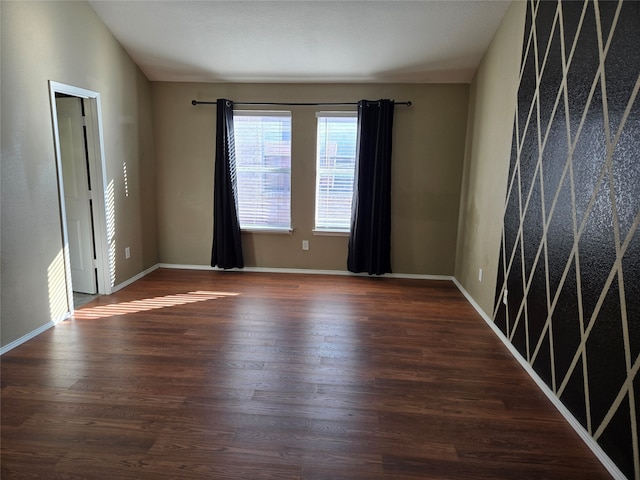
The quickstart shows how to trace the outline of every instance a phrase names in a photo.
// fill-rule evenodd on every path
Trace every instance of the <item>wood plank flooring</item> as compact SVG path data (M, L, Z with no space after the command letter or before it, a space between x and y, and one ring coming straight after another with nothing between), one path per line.
M452 283L407 279L175 270L161 269L111 296L101 297L76 311L76 317L62 323L1 357L1 479L240 479L244 480L407 479L610 479L608 473L522 369Z

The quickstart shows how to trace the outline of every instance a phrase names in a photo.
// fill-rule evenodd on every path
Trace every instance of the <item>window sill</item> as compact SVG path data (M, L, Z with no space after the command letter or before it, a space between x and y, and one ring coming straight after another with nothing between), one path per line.
M291 228L281 228L259 227L250 227L246 228L242 228L240 233L254 233L275 234L291 234L294 230Z
M314 228L313 233L314 235L323 236L349 236L350 232L349 231L333 230L315 230Z

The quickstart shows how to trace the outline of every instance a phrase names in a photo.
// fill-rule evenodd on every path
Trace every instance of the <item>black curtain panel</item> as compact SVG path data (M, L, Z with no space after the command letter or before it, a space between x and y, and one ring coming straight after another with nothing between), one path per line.
M243 268L244 264L242 251L240 225L238 215L236 165L233 120L233 102L225 99L217 99L216 151L214 173L214 222L211 266L217 266L224 269Z
M358 123L357 156L354 185L354 192L347 264L348 270L355 273L366 272L370 275L379 275L391 272L390 255L391 211L391 163L394 104L392 100L385 99L377 101L358 101Z

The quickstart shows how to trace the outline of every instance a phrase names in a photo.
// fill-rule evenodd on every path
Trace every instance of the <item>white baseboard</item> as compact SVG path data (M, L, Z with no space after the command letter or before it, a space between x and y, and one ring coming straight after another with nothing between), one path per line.
M242 272L273 273L308 274L326 275L349 276L370 276L366 273L355 273L347 271L339 270L300 269L288 268L248 267L244 267L246 268L229 270L227 271ZM383 278L401 278L446 281L454 281L454 276L436 275L408 274L402 273L391 273L382 275ZM216 267L205 265L174 264L160 263L159 268L176 269L199 270L222 271L226 270Z
M0 356L17 347L31 339L53 327L57 324L69 318L68 314L56 320L52 320L21 337L0 348Z
M112 294L128 286L152 272L156 270L160 267L160 264L156 264L149 268L129 279L117 285L112 287L111 292Z
M509 340L458 281L455 277L453 280L460 291L502 342L508 349L512 355L520 364L541 390L596 456L612 476L615 480L627 480L627 478L579 422L535 371L531 365L523 358L518 350L513 346Z

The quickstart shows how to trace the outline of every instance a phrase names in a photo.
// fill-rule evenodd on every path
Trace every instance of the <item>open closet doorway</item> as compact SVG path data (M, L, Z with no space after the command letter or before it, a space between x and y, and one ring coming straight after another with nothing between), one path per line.
M112 285L112 271L109 253L108 222L114 220L107 210L112 202L108 202L105 195L106 178L101 127L99 93L51 81L50 86L51 104L57 167L64 262L65 266L69 314L73 313L73 309L100 294L110 294Z

